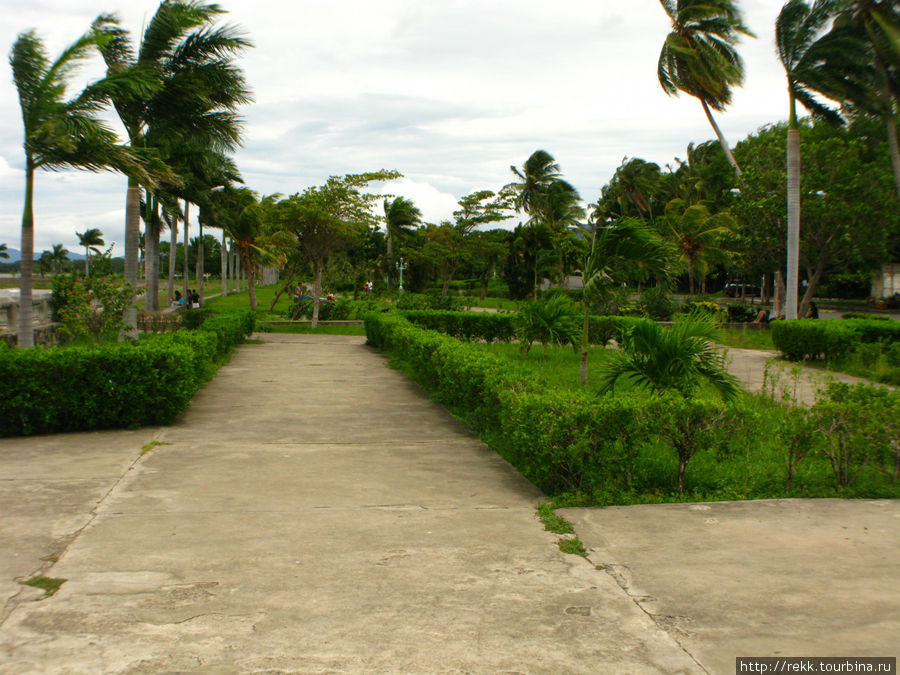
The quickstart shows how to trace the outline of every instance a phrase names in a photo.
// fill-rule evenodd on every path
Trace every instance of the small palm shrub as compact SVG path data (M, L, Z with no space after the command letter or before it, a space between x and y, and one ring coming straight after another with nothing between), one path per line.
M521 344L523 351L527 356L532 344L537 341L544 345L545 349L551 344L563 345L571 344L576 350L580 334L581 324L578 306L563 295L557 295L546 301L534 301L523 304L514 320L516 335Z
M633 323L622 335L621 349L608 359L601 372L603 390L612 390L617 380L623 377L656 394L673 391L689 397L705 381L712 385L726 401L735 398L740 390L736 379L726 371L723 354L712 344L718 337L718 329L712 317L702 312L695 312L680 320L670 330L648 320Z

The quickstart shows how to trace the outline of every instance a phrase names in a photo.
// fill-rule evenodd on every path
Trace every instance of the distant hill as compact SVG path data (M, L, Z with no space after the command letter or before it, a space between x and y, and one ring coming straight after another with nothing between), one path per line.
M10 255L8 259L0 259L0 263L13 263L21 260L21 253L19 249L8 248L6 252ZM69 260L83 261L85 259L85 255L69 250L68 255ZM42 251L48 249L43 249L39 251L35 251L35 259L39 258Z

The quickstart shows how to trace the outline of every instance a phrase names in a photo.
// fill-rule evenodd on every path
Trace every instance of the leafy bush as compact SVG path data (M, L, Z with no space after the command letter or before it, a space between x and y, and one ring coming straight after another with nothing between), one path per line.
M213 310L208 308L192 309L181 309L183 326L187 329L191 330L196 329L201 326L204 322L214 314Z
M661 287L648 287L643 291L640 304L640 308L645 315L653 320L664 321L668 321L677 309L677 305L670 297L666 290Z
M759 308L748 304L728 304L726 307L726 317L728 322L737 323L748 323L755 320L759 312Z
M848 352L859 336L849 322L833 322L811 319L802 319L789 321L779 320L770 324L774 346L789 359L795 361L805 359L813 360L820 358L831 359L838 358Z
M550 344L570 344L577 348L581 326L578 307L570 300L562 295L556 295L545 301L534 301L523 304L514 319L516 336L522 345L523 351L527 354L532 344L537 341L546 347Z
M514 324L512 315L483 312L459 312L419 310L402 312L403 316L416 325L464 340L476 340L509 342L515 337Z
M440 294L435 293L425 294L405 293L398 298L396 305L396 309L407 310L433 310L458 311L463 308L463 299L458 296L448 295L445 299L441 299Z
M863 455L851 456L851 464L866 480L855 477L853 492L833 478L827 486L830 462L821 444L811 449L803 445L809 436L803 420L794 425L793 417L803 412L759 398L741 398L727 405L706 399L671 395L647 398L634 395L596 397L586 393L547 389L522 367L486 352L483 347L415 326L398 313L372 313L365 316L368 342L391 354L391 358L482 437L495 450L549 496L572 495L573 502L606 503L672 500L682 493L732 499L753 496L777 497L785 494L785 465L793 482L791 492L803 496L897 496L889 472L900 448L886 440L897 435L896 423L878 438L867 434L887 415L898 421L898 393L889 394L880 408L863 408L872 397L863 391L846 397L869 431L853 432L867 444ZM822 407L823 417L816 418L816 428L831 420ZM801 434L799 442L790 445L790 434ZM729 462L733 468L724 471L716 468ZM785 462L786 446L795 454ZM797 468L803 456L807 456L801 472ZM843 414L839 419L852 419L854 413Z
M842 314L842 319L851 319L874 320L881 320L888 321L892 320L890 316L878 314L862 312L846 312Z
M146 336L140 343L120 343L90 347L66 347L50 349L0 350L0 382L10 383L0 401L0 436L9 436L111 428L125 428L173 422L202 383L215 372L215 367L253 328L254 315L248 311L211 317L198 330Z

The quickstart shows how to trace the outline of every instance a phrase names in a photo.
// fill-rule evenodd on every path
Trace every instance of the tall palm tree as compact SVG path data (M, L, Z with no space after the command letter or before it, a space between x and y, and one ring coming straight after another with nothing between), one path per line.
M665 280L668 276L672 260L672 253L658 233L648 225L636 218L627 218L608 226L590 226L591 247L582 264L582 276L584 284L583 321L581 343L581 370L580 377L582 386L587 383L589 312L592 303L601 303L605 305L608 301L617 278L628 265L640 262L659 278Z
M393 266L393 248L394 242L398 237L414 228L422 223L422 215L420 209L411 201L401 196L393 199L385 199L383 205L386 230L387 258L389 266L387 288L391 289Z
M558 164L552 156L544 150L536 150L526 161L520 171L514 166L510 166L511 171L519 180L505 186L504 190L512 192L514 196L513 205L517 212L523 211L533 217L543 215L545 198L550 186L556 181L561 180L561 172Z
M160 139L166 138L184 141L193 135L220 149L232 149L240 142L240 121L235 112L237 107L249 101L249 95L242 72L233 64L233 57L251 44L236 29L229 26L214 28L213 23L225 11L216 4L202 4L197 0L163 0L140 36L137 52L131 47L129 33L119 26L116 16L102 14L95 22L95 26L112 37L102 50L109 72L151 72L158 83L158 90L147 96L122 96L114 99L115 108L127 132L131 146L161 156ZM137 281L137 243L140 226L140 181L129 175L126 210L125 281ZM158 281L158 229L152 213L146 224L148 231L148 302L156 304ZM133 304L126 312L125 323L136 328L136 309Z
M61 244L54 244L50 252L49 259L50 262L53 266L57 274L61 273L64 264L69 261L68 255L69 251Z
M677 96L679 91L698 99L729 161L739 177L742 172L710 110L722 112L731 101L732 87L742 85L744 77L743 63L734 46L741 35L754 36L744 24L735 0L659 0L671 21L673 29L664 42L658 62L658 79L666 94Z
M2 243L0 246L0 259L4 260L9 259L8 247L6 243Z
M853 97L853 103L869 114L881 119L886 127L897 193L900 198L900 149L895 118L900 100L900 8L894 0L839 0L836 25L840 30L846 22L857 28L859 39L868 46L872 67L872 81Z
M815 0L811 5L802 0L789 0L783 7L776 21L775 38L778 55L787 75L789 98L789 120L787 134L787 212L788 222L785 315L786 319L796 319L798 314L800 212L800 140L797 111L797 101L801 103L814 115L830 122L839 124L843 122L839 113L817 97L817 92L835 100L844 100L853 86L848 76L853 73L862 73L865 69L866 49L850 31L836 28L827 32L832 19L833 0ZM805 307L800 307L800 316L805 315Z
M89 277L90 263L90 254L92 250L99 254L100 250L96 247L105 246L102 231L97 228L91 228L82 233L75 232L79 240L79 245L85 247L85 277Z
M34 256L34 221L33 208L35 172L40 169L84 168L90 170L114 169L140 176L148 183L152 180L144 171L145 164L126 148L119 145L116 135L97 115L111 95L127 92L148 92L153 82L142 73L113 74L89 85L74 97L66 99L66 90L69 79L97 45L104 45L107 37L93 29L64 49L57 59L51 62L40 40L32 30L19 35L11 50L9 59L19 97L24 129L25 185L21 246L19 348L33 347L32 280Z

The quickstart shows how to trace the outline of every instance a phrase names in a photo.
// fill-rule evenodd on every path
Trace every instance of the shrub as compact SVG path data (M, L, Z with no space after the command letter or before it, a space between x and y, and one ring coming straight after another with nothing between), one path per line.
M522 346L524 353L527 354L532 344L537 341L546 347L550 344L570 344L577 349L581 325L578 308L571 300L561 295L556 295L545 301L534 301L523 304L514 319L516 335Z
M748 323L755 320L759 311L758 307L747 304L728 304L726 307L726 317L728 322L737 323Z
M643 313L648 317L654 320L663 321L668 321L677 309L677 305L670 297L666 290L661 287L650 287L644 290L641 299L640 307Z
M821 358L829 359L838 358L846 353L858 339L858 334L850 322L833 322L811 319L802 319L789 321L779 320L770 324L774 346L790 360L814 359Z
M0 401L0 436L8 436L112 428L130 428L147 424L170 424L185 407L202 382L214 373L215 367L253 328L253 314L248 311L210 317L198 330L146 336L140 343L118 343L92 347L67 347L51 349L0 350L0 382L7 383L6 394Z

